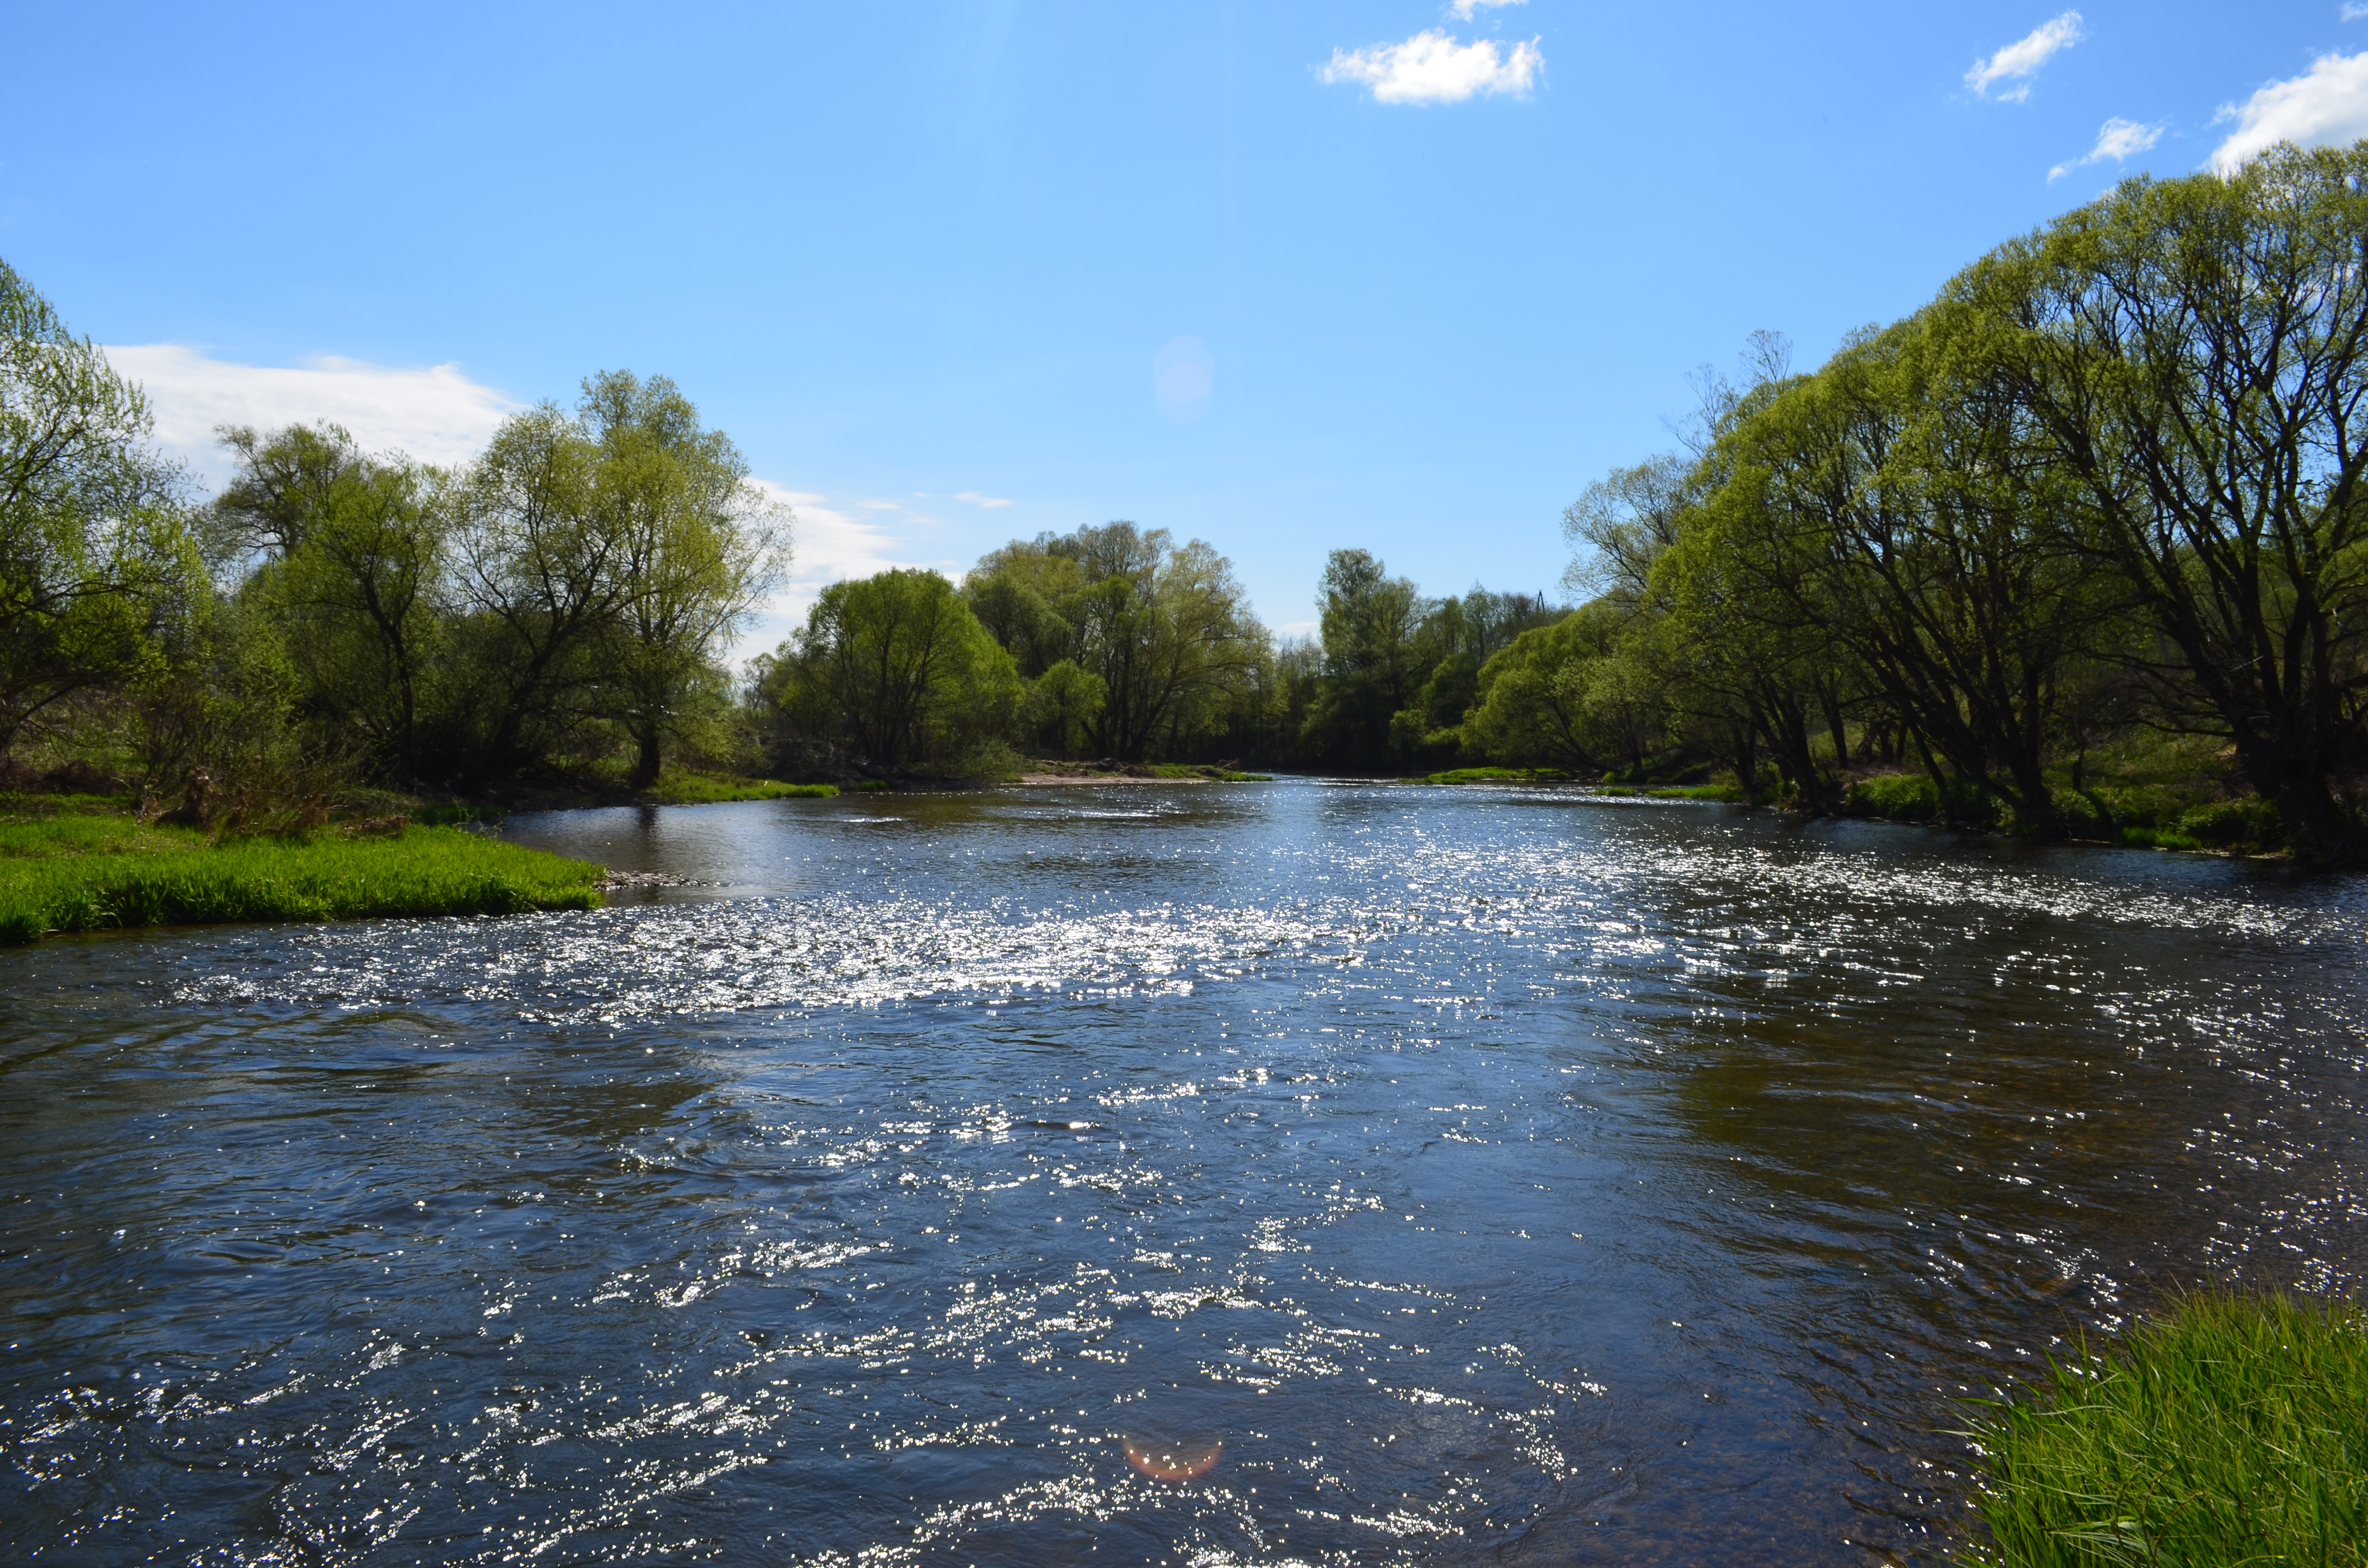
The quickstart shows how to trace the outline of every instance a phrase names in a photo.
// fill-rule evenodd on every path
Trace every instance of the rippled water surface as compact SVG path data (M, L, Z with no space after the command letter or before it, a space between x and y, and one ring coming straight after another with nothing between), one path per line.
M2203 1278L2351 1287L2367 1254L2355 1131L2364 1055L2361 883L2241 862L2003 843L1553 794L1283 782L787 801L520 819L513 837L700 882L633 906L542 917L188 931L63 940L0 956L0 1555L26 1562L243 1563L1855 1562L1902 1560L1946 1541L1967 1514L1958 1399L2009 1384L2078 1325L2110 1326Z

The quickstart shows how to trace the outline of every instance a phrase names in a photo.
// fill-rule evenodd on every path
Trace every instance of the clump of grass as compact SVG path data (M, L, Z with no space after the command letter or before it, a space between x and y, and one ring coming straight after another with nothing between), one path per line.
M2129 1335L2112 1354L2053 1363L2031 1402L1994 1405L1972 1430L1989 1469L1979 1505L1995 1543L1975 1548L1961 1561L2022 1568L2141 1563L2152 1568L2232 1568L2238 1564L2354 1565L2368 1562L2368 1315L2351 1303L2297 1301L2281 1293L2257 1298L2200 1296Z
M1725 784L1704 784L1692 786L1676 786L1647 789L1642 792L1650 798L1691 800L1731 803L1748 803L1748 798L1738 786Z
M768 779L750 778L668 767L643 797L657 804L690 804L806 797L834 798L839 791L834 784L795 784Z
M59 818L35 824L0 824L0 844L28 845L0 858L0 946L30 942L48 933L164 925L511 913L597 906L602 868L450 828L414 828L370 838L250 839L209 846L200 835L142 826L130 818ZM108 824L106 831L54 830L45 846L31 846L28 825L51 830L93 822Z
M1432 784L1456 785L1471 783L1508 782L1523 783L1550 783L1564 781L1568 776L1560 770L1546 768L1518 768L1499 767L1476 767L1448 770L1429 775L1424 781Z
M1150 772L1160 778L1235 782L1250 781L1271 781L1271 776L1250 773L1207 764L1157 763L1150 765Z
M1939 789L1930 775L1905 773L1877 775L1851 781L1846 794L1846 809L1853 813L1896 821L1927 821L1940 814Z

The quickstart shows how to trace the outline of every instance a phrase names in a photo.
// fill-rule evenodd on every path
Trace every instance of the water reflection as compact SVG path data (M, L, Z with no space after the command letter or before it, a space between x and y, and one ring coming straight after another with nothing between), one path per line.
M522 821L526 838L707 883L631 908L522 919L172 933L63 942L2 958L0 1331L10 1370L0 1436L17 1486L0 1529L15 1557L403 1562L694 1557L812 1562L1895 1561L1955 1528L1965 1502L1951 1399L2009 1382L2076 1324L2111 1324L2166 1289L2203 1277L2349 1284L2363 1253L2351 1129L2362 1062L2359 926L2351 885L2208 859L2046 850L1663 805L1588 806L1554 793L1281 785L786 801Z

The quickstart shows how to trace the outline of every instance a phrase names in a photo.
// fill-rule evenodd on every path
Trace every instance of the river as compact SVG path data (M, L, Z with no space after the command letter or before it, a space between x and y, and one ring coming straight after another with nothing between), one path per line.
M518 818L509 837L696 882L595 912L513 918L181 930L61 939L0 955L0 1546L12 1562L72 1563L1853 1563L1913 1560L1965 1525L1965 1405L2198 1281L2352 1288L2368 1254L2357 1136L2368 1009L2361 881L2224 858L2071 848L1561 792L1288 781L842 798Z

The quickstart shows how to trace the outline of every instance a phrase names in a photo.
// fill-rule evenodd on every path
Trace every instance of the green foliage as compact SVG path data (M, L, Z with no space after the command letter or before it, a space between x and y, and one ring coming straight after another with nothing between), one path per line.
M448 828L410 828L390 836L348 838L323 833L304 840L245 839L210 845L198 834L144 827L129 819L60 817L0 828L0 944L28 942L50 931L80 931L160 925L509 913L597 906L601 868Z
M1898 773L1876 775L1851 781L1848 790L1845 808L1852 814L1905 822L1924 822L1938 818L1941 805L1939 787L1928 773Z
M1230 562L1200 540L1177 546L1167 532L1120 521L1009 544L984 557L965 582L964 596L1018 669L1036 679L1025 719L1038 744L1064 754L1081 746L1114 758L1138 762L1156 751L1174 751L1253 723L1268 648L1264 630L1250 616Z
M998 783L1017 781L1027 770L1027 761L999 735L989 734L979 739L965 751L949 760L939 771L944 778L957 780Z
M988 633L951 583L934 571L894 569L866 579L831 585L817 599L802 631L757 668L756 693L778 722L797 733L843 743L865 758L890 767L945 767L973 754L985 742L1010 733L1024 697L1013 659Z
M1544 766L1575 773L1600 772L1612 763L1639 771L1666 732L1668 715L1636 642L1629 637L1631 617L1618 603L1600 599L1548 625L1523 631L1482 667L1478 680L1479 700L1463 721L1461 736L1466 749L1506 765Z
M2067 510L2084 550L2113 564L2117 587L2140 611L2179 675L2155 683L2151 698L2185 727L2213 724L2227 734L2252 790L2279 805L2281 830L2305 854L2359 855L2363 829L2335 787L2362 766L2368 657L2368 512L2355 498L2368 452L2356 414L2368 362L2368 280L2357 260L2368 223L2368 142L2347 148L2276 148L2229 176L2125 180L2114 193L1991 254L1951 284L1942 304L1978 330L2040 457L2079 503Z
M2052 1364L2028 1400L1989 1406L1972 1430L1987 1461L1980 1509L1994 1540L1964 1560L2031 1568L2143 1563L2169 1568L2224 1568L2263 1563L2358 1565L2368 1556L2368 1319L2351 1303L2296 1301L2280 1293L2260 1298L2200 1297L2135 1330L2106 1356L2092 1356L2084 1342L2070 1359Z
M1518 783L1531 784L1565 782L1571 777L1562 770L1552 768L1525 768L1493 766L1484 766L1441 771L1428 775L1423 781L1433 785L1460 785L1476 783Z
M1029 685L1024 704L1025 727L1038 744L1049 747L1054 755L1067 756L1084 740L1107 704L1107 686L1100 676L1079 667L1073 660L1063 658L1044 668Z
M1157 763L1150 765L1150 771L1154 777L1183 780L1201 780L1224 782L1271 781L1270 776L1250 773L1206 764Z
M734 777L669 766L639 795L655 804L693 804L794 798L831 798L839 794L837 786L826 783L794 784L770 779Z
M181 506L179 472L146 449L153 421L140 391L115 374L96 345L67 331L45 299L0 261L0 757L22 737L56 728L78 694L113 690L153 671L162 660L157 629L205 591L202 562Z

